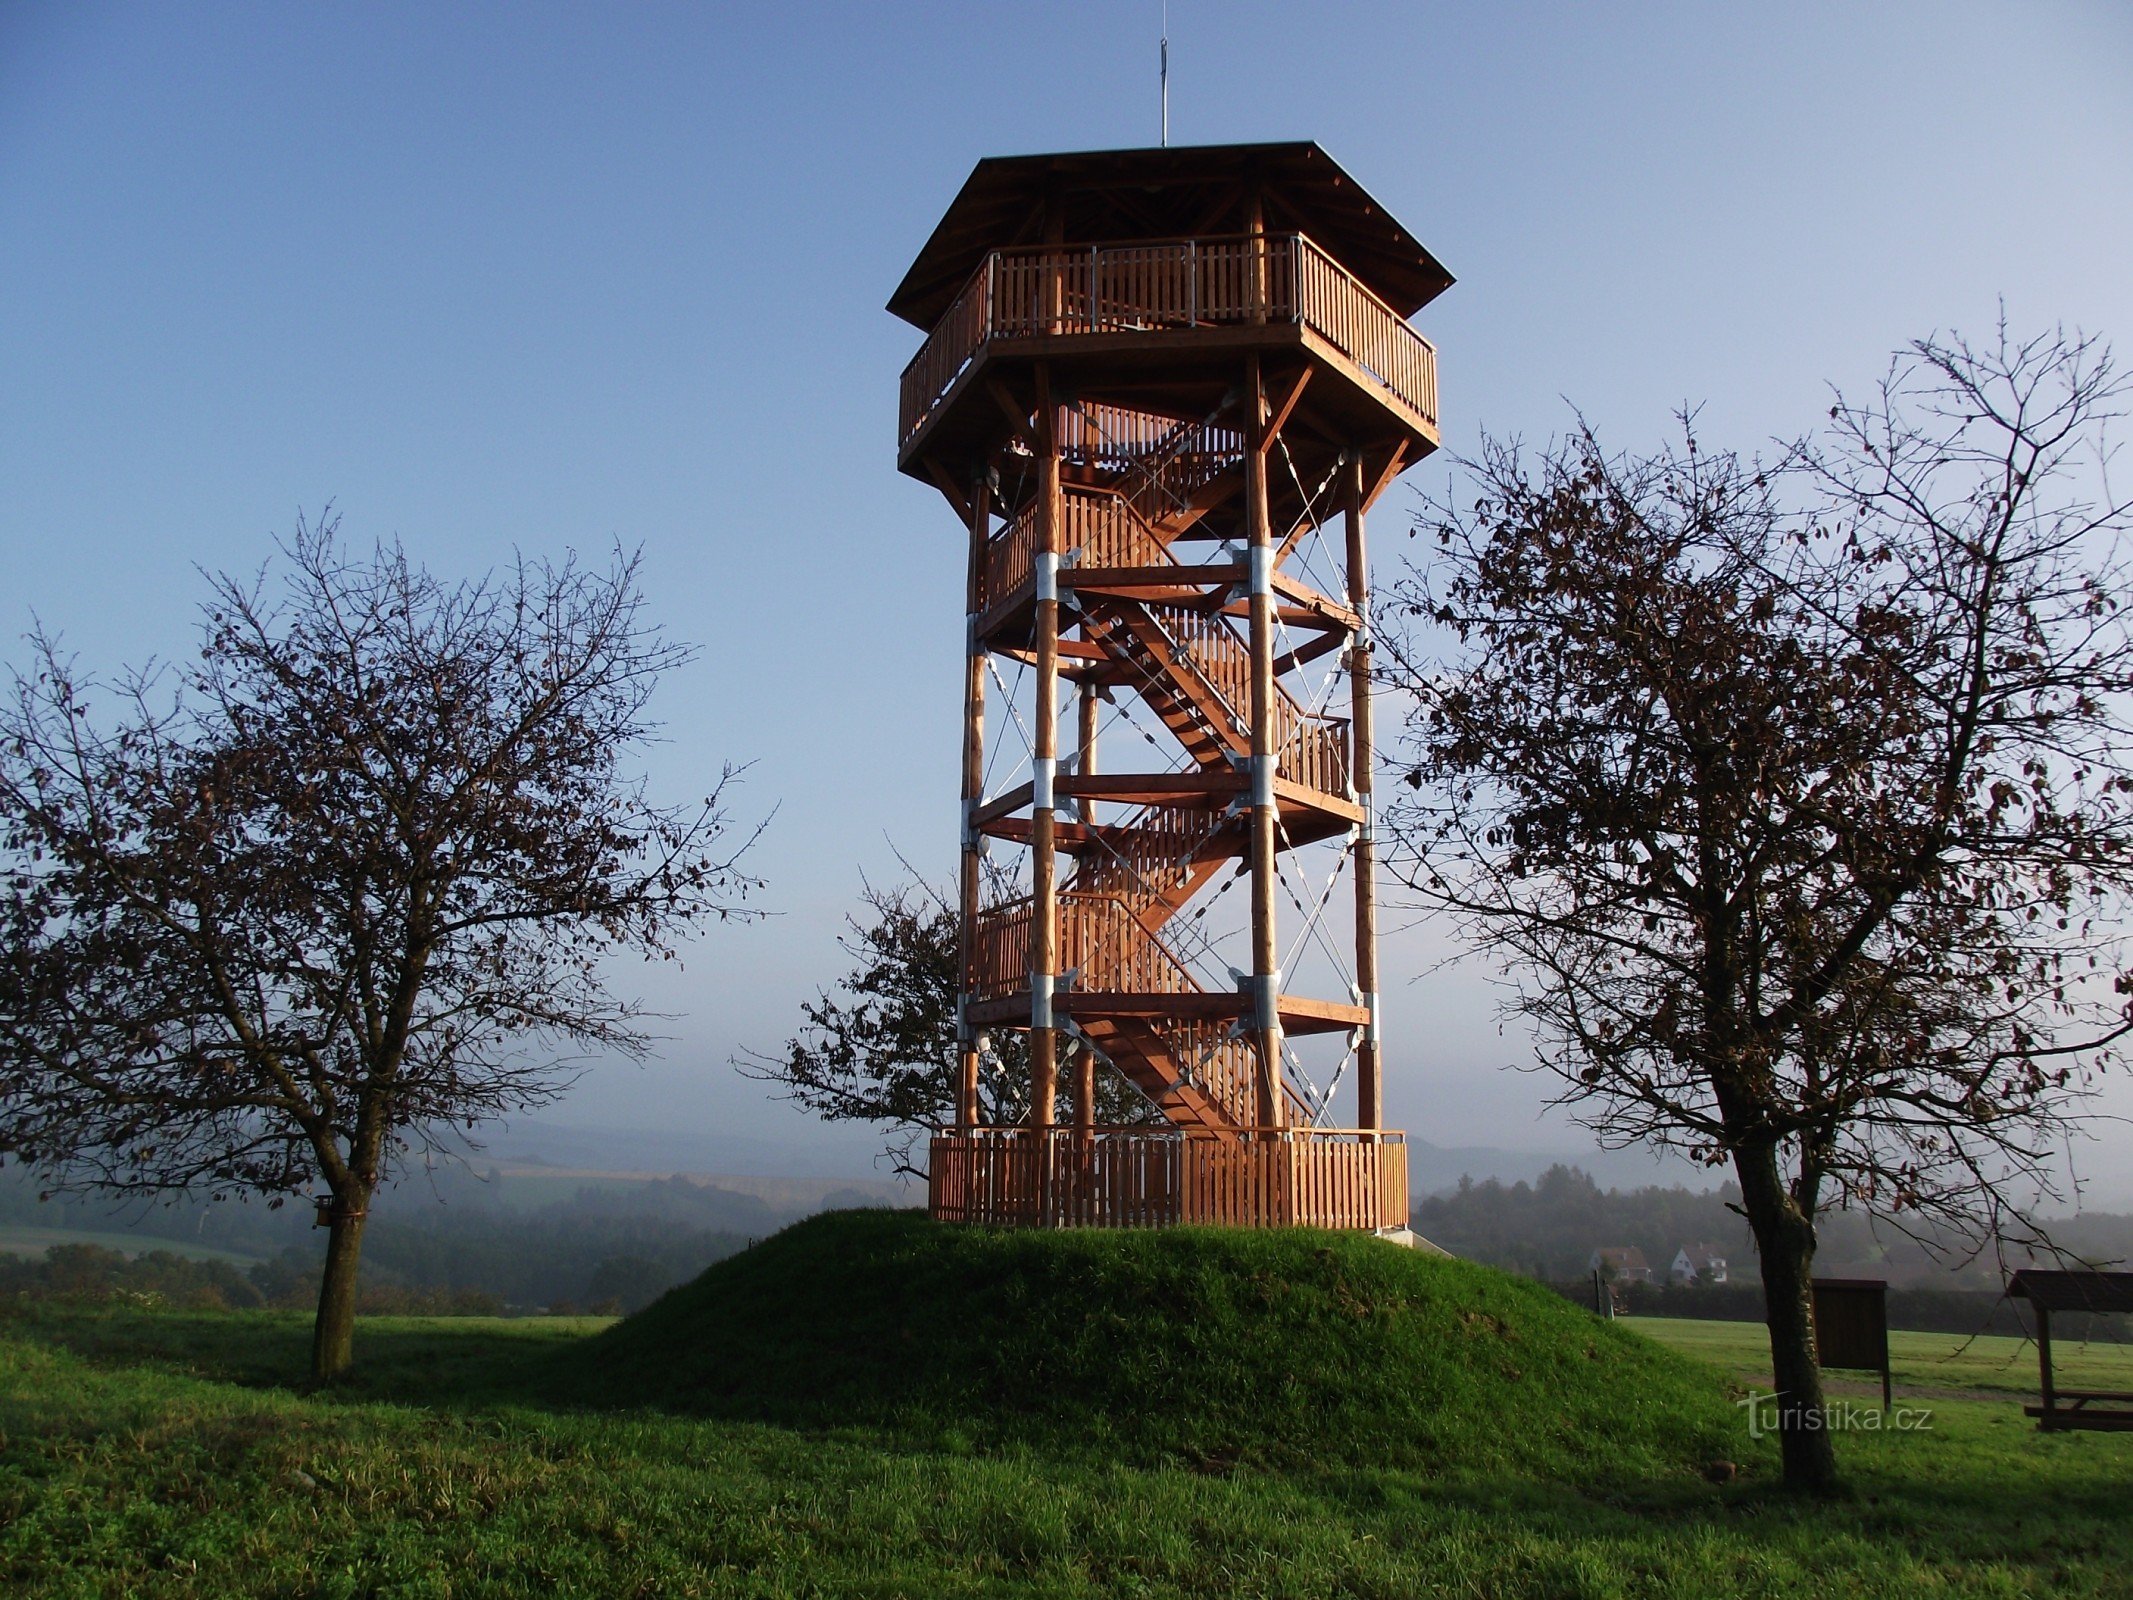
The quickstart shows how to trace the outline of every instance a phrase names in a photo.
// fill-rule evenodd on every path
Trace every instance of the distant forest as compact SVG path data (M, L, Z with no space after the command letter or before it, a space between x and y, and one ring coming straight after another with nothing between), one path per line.
M452 1167L408 1181L381 1197L364 1242L365 1305L373 1311L512 1312L630 1311L811 1210L879 1203L877 1193L821 1193L812 1204L771 1204L756 1196L685 1177L597 1181ZM174 1303L307 1306L316 1296L323 1237L306 1206L248 1203L154 1205L61 1197L41 1202L31 1173L0 1169L0 1245L32 1228L96 1235L40 1259L0 1257L0 1293L149 1293ZM1631 1312L1755 1319L1761 1315L1754 1254L1730 1186L1710 1192L1659 1186L1606 1190L1576 1167L1556 1166L1532 1182L1467 1181L1414 1207L1416 1231L1454 1254L1553 1283L1581 1303L1591 1301L1588 1264L1594 1249L1621 1246L1640 1248L1662 1284L1677 1248L1703 1242L1728 1255L1732 1282L1726 1290L1631 1290ZM1897 1288L1891 1311L1900 1326L2020 1331L2012 1310L2000 1301L2001 1268L1988 1257L1954 1269L1902 1235L1852 1214L1834 1212L1821 1223L1820 1275L1885 1277ZM2133 1217L2097 1213L2066 1220L2054 1228L2061 1242L2098 1266L2133 1259ZM152 1261L130 1263L112 1247L166 1252ZM185 1260L177 1251L225 1253L222 1260Z
M561 1185L554 1179L479 1175L456 1167L406 1183L380 1198L363 1240L363 1307L379 1312L628 1312L817 1207L778 1207L747 1194L680 1177ZM0 1243L15 1229L59 1230L99 1235L99 1240L67 1245L46 1262L0 1260L0 1292L78 1294L145 1292L176 1303L308 1306L317 1296L325 1231L313 1228L311 1209L293 1202L274 1209L261 1201L148 1205L69 1196L40 1201L34 1176L14 1167L0 1173ZM104 1256L118 1243L133 1251L169 1246L239 1258L191 1263L167 1248L154 1264L132 1266ZM821 1208L879 1203L873 1195L827 1194ZM562 1187L558 1198L524 1200Z
M1425 1198L1414 1208L1415 1231L1454 1254L1548 1282L1581 1304L1593 1301L1588 1265L1595 1249L1630 1246L1642 1251L1657 1282L1623 1290L1623 1308L1630 1313L1760 1321L1763 1309L1755 1254L1744 1219L1733 1209L1739 1193L1730 1183L1712 1192L1658 1186L1606 1191L1577 1167L1557 1165L1531 1183L1463 1180L1456 1190ZM1817 1277L1881 1278L1890 1283L1891 1326L1965 1333L2026 1331L2023 1314L2003 1299L2004 1272L2027 1258L2001 1263L1988 1254L1965 1261L1957 1251L1940 1256L1886 1224L1842 1211L1826 1213L1818 1225ZM2133 1216L2093 1212L2052 1223L2054 1240L2092 1266L2122 1266L2133 1254ZM1727 1286L1681 1290L1666 1285L1675 1252L1689 1244L1713 1245L1729 1262ZM2095 1329L2100 1336L2123 1335L2122 1318Z
M1536 1278L1558 1280L1582 1277L1596 1248L1626 1246L1640 1249L1660 1278L1682 1245L1707 1242L1727 1254L1735 1278L1755 1279L1754 1253L1745 1222L1735 1209L1739 1189L1730 1183L1710 1192L1657 1186L1608 1191L1577 1167L1557 1164L1532 1183L1463 1180L1457 1189L1421 1200L1414 1209L1415 1230L1454 1254ZM1962 1264L1936 1256L1886 1223L1876 1224L1856 1212L1826 1212L1820 1221L1816 1271L1823 1276L1880 1276L1895 1284L1999 1290L2003 1285L2001 1267L1988 1256ZM2133 1258L2133 1216L2092 1212L2050 1224L2054 1239L2093 1265L2107 1266Z

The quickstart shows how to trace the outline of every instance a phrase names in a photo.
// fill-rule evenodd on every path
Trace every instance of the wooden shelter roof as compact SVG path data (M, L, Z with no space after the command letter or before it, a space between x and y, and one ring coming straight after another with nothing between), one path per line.
M2014 1274L2007 1289L2010 1296L2025 1298L2046 1311L2133 1312L2133 1272L2076 1271L2021 1269Z
M1315 142L1134 149L987 158L976 165L888 302L887 310L930 331L990 250L1044 241L1047 209L1056 197L1065 243L1092 243L1218 235L1245 230L1245 209L1252 186L1262 190L1268 231L1304 231L1402 317L1410 316L1454 282L1450 273Z

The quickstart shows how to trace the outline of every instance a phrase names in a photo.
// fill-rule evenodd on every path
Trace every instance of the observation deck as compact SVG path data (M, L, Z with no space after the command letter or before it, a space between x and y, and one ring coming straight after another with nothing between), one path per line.
M1388 423L1413 436L1422 453L1438 444L1436 350L1402 316L1308 236L1299 232L988 251L903 372L900 386L899 463L906 470L926 450L951 449L997 427L997 412L984 394L986 377L998 366L1042 360L1102 363L1107 393L1132 393L1148 412L1198 415L1231 382L1240 353L1301 352L1338 376L1351 392L1332 400L1330 419L1383 432ZM980 415L958 432L954 419L966 395L978 395Z

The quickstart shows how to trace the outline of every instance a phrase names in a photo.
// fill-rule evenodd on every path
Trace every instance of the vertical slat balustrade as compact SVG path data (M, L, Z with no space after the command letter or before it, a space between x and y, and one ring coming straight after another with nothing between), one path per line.
M1277 704L1277 727L1286 722L1284 741L1280 747L1280 775L1321 793L1344 796L1350 791L1347 719L1321 716L1281 715L1292 708Z
M1242 1130L1234 1137L1192 1137L1150 1129L1099 1129L1084 1142L1070 1129L1006 1129L941 1130L930 1143L929 1201L942 1219L993 1225L1162 1226L1184 1222L1239 1226L1308 1226L1369 1231L1407 1224L1406 1152L1401 1136L1354 1130Z
M908 439L923 423L992 334L995 321L991 291L995 261L989 257L945 314L905 371L900 386L900 437Z
M968 997L980 1001L1004 997L1028 989L1028 943L1033 904L1026 898L980 910L972 942L972 968L966 979Z
M1027 506L989 539L987 547L981 605L989 606L999 603L1032 579L1038 533L1034 509Z
M1119 490L1071 485L1064 490L1061 553L1069 566L1156 566L1176 564L1174 557ZM979 603L988 607L1008 599L1033 578L1038 531L1036 506L1026 504L988 542Z
M1435 349L1385 303L1301 234L1264 237L1173 241L1107 246L1017 248L990 253L906 368L900 388L900 438L906 442L919 430L989 339L1141 332L1266 321L1307 325L1434 428L1437 408ZM1254 306L1254 248L1264 251L1265 305Z
M1245 645L1225 618L1192 608L1150 606L1150 613L1158 618L1203 681L1225 705L1240 736L1248 727L1246 712L1250 702L1250 657ZM1348 731L1345 719L1311 716L1300 707L1279 683L1274 704L1275 744L1282 776L1325 794L1344 795L1349 792Z
M1061 970L1077 971L1081 987L1106 992L1186 994L1199 988L1191 973L1159 938L1149 932L1127 902L1115 892L1069 890L1058 896Z

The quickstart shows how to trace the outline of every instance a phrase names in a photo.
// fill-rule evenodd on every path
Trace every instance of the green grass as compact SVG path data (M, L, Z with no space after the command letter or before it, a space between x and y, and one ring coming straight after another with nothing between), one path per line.
M2015 1396L2034 1402L2040 1385L2036 1348L2030 1341L2004 1336L1967 1337L1945 1333L1894 1331L1889 1335L1893 1392L1900 1398ZM1771 1371L1767 1333L1762 1324L1653 1318L1621 1318L1621 1325L1674 1349L1726 1368L1739 1382L1770 1387ZM2054 1371L2060 1388L2133 1391L2133 1345L2054 1338ZM1867 1374L1829 1373L1825 1380L1833 1394L1880 1394L1879 1378Z
M297 1391L308 1326L292 1313L155 1313L41 1305L0 1311L0 1590L43 1596L766 1596L1159 1595L1599 1597L2125 1595L2133 1437L2039 1434L1975 1372L1937 1386L1981 1397L1933 1400L1930 1432L1840 1439L1852 1495L1829 1505L1785 1496L1737 1426L1731 1453L1751 1475L1721 1487L1668 1463L1626 1398L1636 1465L1596 1474L1592 1449L1481 1440L1482 1422L1440 1423L1439 1456L1386 1457L1352 1416L1307 1452L1283 1423L1234 1456L1189 1457L1190 1425L1149 1416L1141 1448L1090 1448L1053 1398L1080 1384L1100 1411L1148 1379L1097 1373L1093 1347L1030 1376L1028 1404L1001 1421L982 1372L960 1408L908 1373L897 1401L846 1412L863 1380L825 1371L826 1394L777 1423L717 1415L693 1381L695 1415L623 1403L646 1378L614 1355L631 1341L597 1320L366 1319L352 1383L321 1395ZM1292 1239L1319 1275L1250 1314L1252 1274L1151 1319L1210 1316L1206 1339L1247 1331L1268 1354L1227 1351L1211 1380L1264 1382L1284 1365L1276 1332L1319 1337L1306 1304L1389 1293L1343 1250ZM1462 1359L1454 1292L1487 1291L1487 1308L1531 1346L1561 1330L1480 1269L1460 1268L1442 1304L1344 1314L1364 1328L1411 1318L1437 1369ZM1621 1342L1623 1367L1722 1404L1729 1372L1573 1314L1567 1328ZM813 1358L770 1348L795 1337L828 1351L834 1332L800 1327L806 1314L879 1331L884 1308L824 1291L758 1342L764 1372L802 1372ZM1135 1234L1087 1284L1091 1295L1132 1283L1191 1282L1178 1261ZM1696 1324L1653 1330L1704 1342L1743 1380L1756 1354ZM1201 1252L1241 1267L1281 1255L1275 1242L1206 1240ZM966 1358L992 1334L976 1321L963 1330L911 1323ZM978 1261L1013 1261L1022 1241L977 1233L962 1238ZM879 1262L826 1266L833 1280L864 1284ZM861 1360L876 1376L924 1364L917 1355ZM686 1295L662 1308L666 1336L687 1330ZM1530 1357L1515 1384L1569 1384ZM1206 1403L1235 1417L1252 1397L1212 1392ZM556 1394L557 1373L575 1370L577 1398ZM730 1301L748 1286L719 1278Z
M588 1357L558 1369L560 1390L604 1406L637 1405L802 1427L868 1426L929 1443L962 1438L990 1449L1009 1444L1142 1464L1307 1464L1333 1456L1447 1472L1507 1472L1579 1479L1693 1477L1738 1446L1738 1424L1718 1374L1586 1313L1532 1282L1363 1237L1299 1230L975 1230L938 1226L916 1212L854 1211L814 1217L715 1267L597 1339Z

